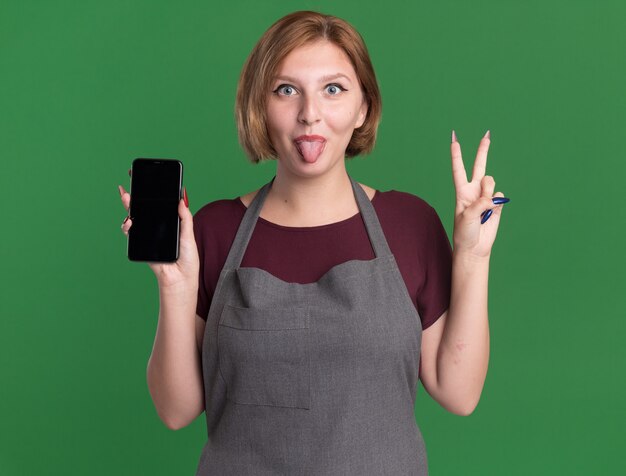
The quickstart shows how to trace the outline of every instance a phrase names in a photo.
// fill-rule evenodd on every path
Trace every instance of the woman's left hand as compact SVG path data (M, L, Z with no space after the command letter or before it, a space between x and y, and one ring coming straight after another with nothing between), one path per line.
M487 156L490 143L490 135L489 130L481 140L474 163L472 178L468 183L465 167L463 163L460 145L456 138L454 131L451 146L452 168L453 177L456 193L456 201L453 240L455 253L463 253L478 258L489 258L499 225L503 205L494 205L491 198L505 196L500 192L494 194L495 184L493 177L485 175ZM485 223L481 225L481 214L489 209L493 210L492 215Z

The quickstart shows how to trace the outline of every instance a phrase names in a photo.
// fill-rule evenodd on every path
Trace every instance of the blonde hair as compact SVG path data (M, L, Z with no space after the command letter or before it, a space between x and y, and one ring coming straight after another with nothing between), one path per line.
M375 145L377 129L381 118L382 102L374 70L365 44L360 34L348 23L340 18L311 11L299 11L287 15L275 22L263 35L252 50L243 67L237 89L235 114L240 144L252 162L257 163L268 158L276 158L277 154L270 141L266 123L266 109L267 95L279 64L290 52L299 47L318 40L327 40L342 49L350 60L360 82L363 95L368 107L366 118L362 126L355 130L345 152L345 157L349 158L371 152Z

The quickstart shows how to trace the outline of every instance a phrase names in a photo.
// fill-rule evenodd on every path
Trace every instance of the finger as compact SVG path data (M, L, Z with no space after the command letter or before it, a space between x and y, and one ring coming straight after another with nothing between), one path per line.
M132 220L128 215L123 222L121 226L122 232L127 236L128 236L128 232L132 225Z
M490 218L497 223L499 220L502 210L504 204L500 204L496 205L491 201L489 208L483 211L480 216L481 218L481 224L486 223ZM504 197L503 192L497 192L490 198L492 199L495 197ZM495 218L491 217L495 216Z
M487 210L492 209L497 206L492 203L491 197L481 196L477 199L470 205L465 209L464 213L466 212L473 216L477 217Z
M127 211L129 210L130 202L130 194L120 185L118 185L118 188L123 205Z
M489 209L480 214L481 220L481 224L483 224L487 221L488 221L491 216L493 212L493 209Z
M469 206L464 210L463 214L471 218L472 221L476 220L480 221L486 212L492 210L497 206L493 204L490 197L481 196L476 200Z
M489 219L493 212L494 205L492 201L492 197L495 187L495 180L490 176L484 176L480 182L481 190L480 200L483 208L479 210L481 223L482 225ZM471 217L477 212L474 208L476 202L467 208L471 208Z
M491 199L493 195L495 188L495 181L492 176L484 176L481 180L481 197L485 197Z
M494 205L494 207L493 209L495 214L499 217L501 214L503 207L504 204L499 204L501 205ZM493 197L504 197L504 195L502 192L498 192L494 194Z
M472 175L472 181L476 180L480 181L485 175L488 151L490 143L490 130L485 135L481 140L474 163Z
M181 239L194 239L193 222L193 217L189 209L186 205L184 199L179 200L178 210L179 216L181 220Z
M458 141L453 141L451 144L451 150L452 168L453 180L456 190L467 184L467 177L465 168L463 162L460 145Z

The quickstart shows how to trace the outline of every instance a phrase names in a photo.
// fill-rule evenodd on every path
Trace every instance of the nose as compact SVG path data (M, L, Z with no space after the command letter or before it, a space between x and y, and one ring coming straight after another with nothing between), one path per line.
M303 95L301 106L298 117L298 122L299 122L305 125L311 125L320 121L320 111L315 97L310 95Z

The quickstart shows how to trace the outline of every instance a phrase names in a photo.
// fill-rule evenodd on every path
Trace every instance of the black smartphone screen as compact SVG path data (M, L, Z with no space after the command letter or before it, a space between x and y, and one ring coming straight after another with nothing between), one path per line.
M128 258L133 261L172 262L178 260L180 222L178 214L178 204L181 196L182 176L182 164L179 160L138 158L134 160L132 165L130 198L130 215L132 219L132 224L128 236Z

